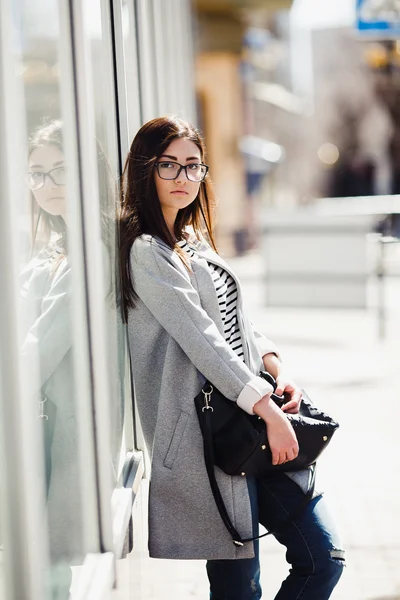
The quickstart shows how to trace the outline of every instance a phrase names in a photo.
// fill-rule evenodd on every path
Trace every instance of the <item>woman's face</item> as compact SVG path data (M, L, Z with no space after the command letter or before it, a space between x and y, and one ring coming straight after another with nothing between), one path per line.
M178 210L185 208L193 202L199 193L200 182L189 181L183 168L176 179L162 179L159 175L157 169L155 169L155 183L158 196L164 215L176 216ZM188 165L202 162L200 150L193 141L183 138L178 138L172 142L158 159L158 163L165 163L158 168L168 176L170 171L176 168L173 164L168 165L168 161L178 162L182 165Z
M64 156L61 150L55 145L48 144L34 149L29 158L29 180L30 188L38 205L45 211L54 216L62 216L65 221L66 206L65 173Z

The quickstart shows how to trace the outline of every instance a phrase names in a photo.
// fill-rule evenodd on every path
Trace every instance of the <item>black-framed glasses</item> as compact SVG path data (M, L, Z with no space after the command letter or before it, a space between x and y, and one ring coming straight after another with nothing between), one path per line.
M46 176L48 176L53 183L58 186L63 186L66 182L66 170L64 166L52 169L48 172L34 171L30 171L28 174L28 186L31 191L36 191L40 189L44 186Z
M161 161L155 163L159 177L166 180L173 180L178 177L182 170L185 170L186 176L189 181L195 182L199 182L203 181L209 169L208 165L200 163L192 163L184 165L173 161Z

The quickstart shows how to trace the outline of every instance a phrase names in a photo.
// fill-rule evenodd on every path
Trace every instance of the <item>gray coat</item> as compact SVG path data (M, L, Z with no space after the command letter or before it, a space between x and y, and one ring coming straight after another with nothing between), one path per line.
M206 377L229 399L236 401L244 386L252 380L262 367L262 355L275 349L272 343L254 331L243 310L240 284L227 264L207 244L197 241L196 247L199 257L192 259L191 272L185 267L178 255L160 240L149 235L143 235L135 241L131 251L131 270L138 299L136 307L129 312L128 326L136 400L145 439L152 463L149 509L149 550L152 557L182 559L230 559L253 557L254 551L251 543L239 548L234 545L220 518L211 491L204 463L202 440L193 399L200 391ZM207 261L220 265L235 278L238 290L238 316L244 345L245 363L240 359L223 338L223 328L215 289ZM217 479L230 516L242 536L252 537L251 510L246 478L230 477L217 469Z

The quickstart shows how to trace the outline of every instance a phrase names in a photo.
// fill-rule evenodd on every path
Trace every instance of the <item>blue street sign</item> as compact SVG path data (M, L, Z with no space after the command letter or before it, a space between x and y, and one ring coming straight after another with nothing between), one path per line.
M376 36L389 37L393 38L400 37L400 0L357 0L356 10L357 12L357 28L359 32Z

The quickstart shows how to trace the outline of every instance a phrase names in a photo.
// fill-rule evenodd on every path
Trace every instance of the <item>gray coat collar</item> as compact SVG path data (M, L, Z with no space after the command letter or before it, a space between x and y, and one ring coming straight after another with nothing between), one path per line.
M193 235L189 234L185 236L188 243L197 253L199 257L204 259L223 268L231 275L235 282L238 289L238 294L241 303L241 294L240 283L235 273L231 269L224 259L211 248L208 243L202 241L197 238Z

